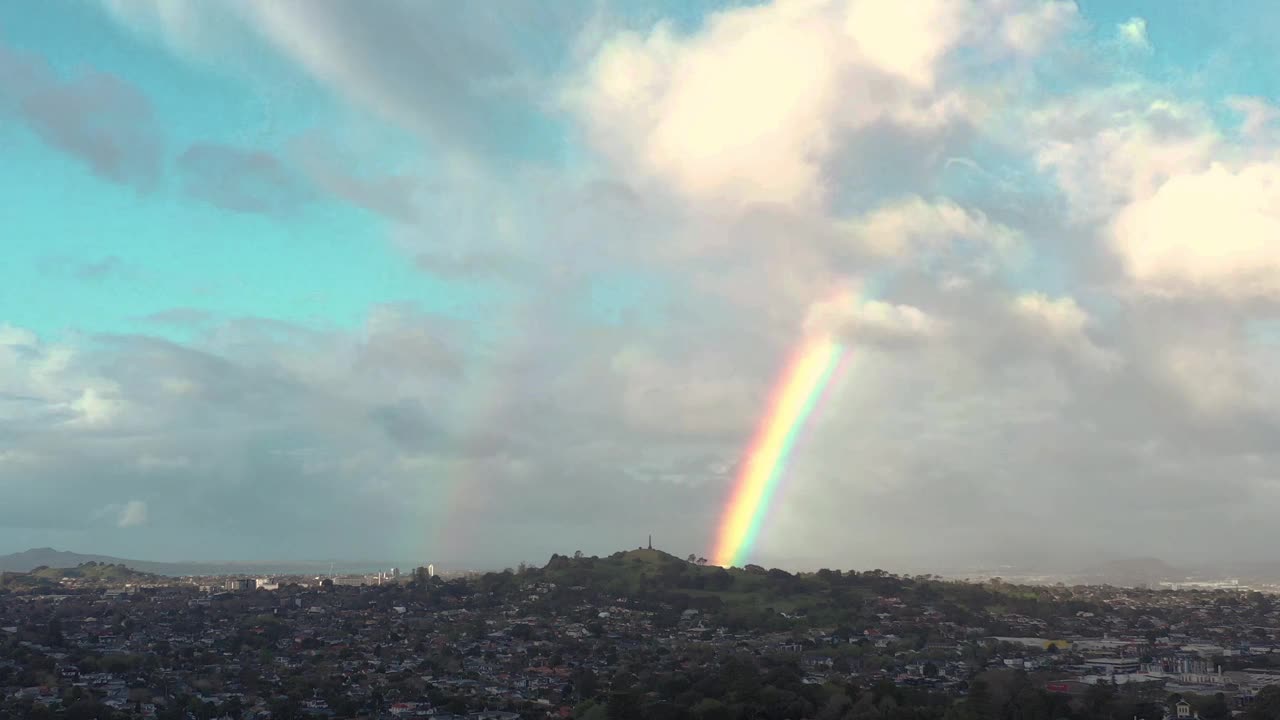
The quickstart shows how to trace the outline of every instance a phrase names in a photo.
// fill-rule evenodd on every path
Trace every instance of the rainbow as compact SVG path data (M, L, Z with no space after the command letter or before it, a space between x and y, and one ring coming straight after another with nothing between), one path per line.
M843 347L828 336L808 341L797 351L785 370L750 447L721 521L713 555L715 564L727 567L741 564L755 543L777 487L787 468L787 463L801 432L845 354Z

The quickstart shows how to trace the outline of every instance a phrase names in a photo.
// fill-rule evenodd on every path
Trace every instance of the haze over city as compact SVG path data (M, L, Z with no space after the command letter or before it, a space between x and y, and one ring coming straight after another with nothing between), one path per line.
M982 0L729 2L196 2L54 0L0 5L0 555L40 547L152 561L365 561L499 568L581 550L602 555L647 542L679 556L709 556L777 407L772 403L816 340L840 350L813 380L771 462L773 489L758 498L758 533L740 532L741 559L769 567L928 570L1009 564L1066 572L1115 558L1156 557L1182 568L1268 561L1279 538L1277 304L1280 294L1280 137L1274 3Z

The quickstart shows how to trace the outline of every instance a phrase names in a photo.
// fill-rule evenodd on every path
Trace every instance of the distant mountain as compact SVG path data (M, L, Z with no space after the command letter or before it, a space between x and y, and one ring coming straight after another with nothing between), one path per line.
M37 567L62 568L74 568L89 562L123 566L142 572L170 576L207 575L240 575L327 574L332 564L328 562L233 562L219 563L197 562L155 562L96 555L88 555L45 547L0 556L0 571L29 572ZM333 571L339 573L373 572L390 568L392 563L356 562L332 563Z
M1147 557L1114 560L1082 570L1073 580L1087 584L1105 584L1119 586L1132 586L1153 585L1166 581L1184 580L1189 574L1186 570L1177 568L1160 559Z
M55 568L40 566L29 572L9 571L0 571L0 588L20 589L25 588L46 588L55 587L66 580L75 580L78 584L93 585L116 585L130 583L152 582L160 579L160 575L138 571L120 564L112 564L90 561L71 568Z
M0 556L0 571L21 572L28 572L39 566L55 568L75 567L87 562L120 564L139 569L135 561L97 555L87 555L65 551L60 551L46 547L32 549L8 555Z

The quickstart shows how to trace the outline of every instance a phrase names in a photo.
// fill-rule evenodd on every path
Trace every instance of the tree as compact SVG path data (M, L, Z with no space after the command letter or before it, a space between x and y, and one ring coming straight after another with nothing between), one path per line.
M67 709L64 716L69 720L110 720L112 716L112 708L91 699L82 699L74 702Z
M1280 686L1270 685L1258 692L1246 715L1249 720L1280 720Z
M608 720L641 720L642 716L639 700L635 694L630 692L611 692L606 707Z
M692 708L693 716L699 720L728 720L734 716L729 708L719 701L711 698L705 698Z
M990 688L986 680L980 679L975 679L969 689L968 696L964 702L967 709L973 712L975 716L984 718L990 716L992 700Z
M46 641L50 646L59 647L64 644L63 630L61 620L55 617L48 621L46 629Z
M1095 715L1101 715L1115 698L1117 693L1116 686L1106 682L1099 682L1098 684L1090 686L1085 692L1083 699L1086 708Z
M576 550L573 556L575 560L579 560L583 558L583 551L579 550Z
M1210 700L1201 707L1199 711L1200 717L1206 720L1224 720L1231 717L1231 711L1223 693L1219 692L1214 695Z
M823 709L817 716L818 720L839 720L845 716L852 707L853 703L847 695L842 692L838 692L831 695Z
M697 561L697 555L692 553L687 556L687 562L694 565Z
M596 674L589 669L583 668L574 673L572 680L575 692L580 699L587 700L594 697L599 687L599 683Z

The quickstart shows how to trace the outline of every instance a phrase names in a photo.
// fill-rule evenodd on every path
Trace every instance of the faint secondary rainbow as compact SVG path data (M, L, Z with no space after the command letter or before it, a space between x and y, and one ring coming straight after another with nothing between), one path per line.
M828 336L808 341L798 350L784 371L749 449L721 522L713 555L715 565L726 566L741 565L757 539L778 484L786 472L788 462L800 434L836 371L845 353L844 348Z

